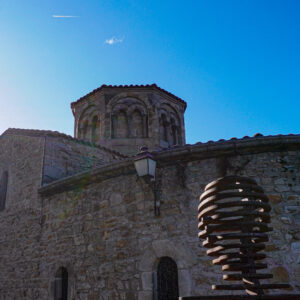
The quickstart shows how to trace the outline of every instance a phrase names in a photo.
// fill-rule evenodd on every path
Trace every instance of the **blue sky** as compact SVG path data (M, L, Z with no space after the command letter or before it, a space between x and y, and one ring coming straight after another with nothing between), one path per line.
M185 117L187 142L192 143L223 138L250 136L258 132L268 135L277 134L300 133L300 1L296 0L226 0L144 1L122 0L114 1L88 0L84 1L46 0L0 0L0 133L9 127L57 130L73 135L73 118L69 104L102 84L156 84L189 102ZM53 16L75 16L67 18Z

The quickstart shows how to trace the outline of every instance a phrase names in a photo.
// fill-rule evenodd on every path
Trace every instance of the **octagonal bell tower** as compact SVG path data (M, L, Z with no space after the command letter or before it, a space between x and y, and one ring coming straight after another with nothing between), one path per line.
M185 145L185 135L184 114L186 107L186 102L172 94L160 88L156 84L151 85L110 86L104 85L84 96L75 102L71 103L72 111L75 119L74 132L75 137L92 143L102 145L128 155L132 155L136 154L141 146L147 146L150 150L154 150L175 145Z

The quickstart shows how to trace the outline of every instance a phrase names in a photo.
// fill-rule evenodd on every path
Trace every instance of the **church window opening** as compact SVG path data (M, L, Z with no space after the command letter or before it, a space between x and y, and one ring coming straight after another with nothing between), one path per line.
M120 111L117 116L116 133L116 137L119 138L127 138L128 136L128 122L126 113L124 111Z
M178 300L179 296L178 279L178 270L176 262L172 258L168 257L162 257L159 262L157 270L156 281L153 286L156 286L155 297L156 300Z
M91 136L91 140L94 145L98 140L99 130L99 124L98 117L96 116L94 116L92 120L92 125Z
M132 115L131 120L131 124L130 128L131 134L132 137L141 138L143 137L143 119L142 115L139 110L135 110Z
M68 296L68 273L66 268L62 267L60 267L56 273L55 277L54 292L54 300L67 300Z
M162 136L162 137L164 141L168 141L168 129L166 117L164 114L161 116Z
M116 138L116 134L117 122L117 115L113 114L111 116L111 136L112 138Z
M178 129L175 123L175 120L173 119L171 119L171 123L172 139L172 145L176 145L178 142Z
M88 121L84 121L82 129L82 139L83 139L85 140L87 136L89 126Z
M4 172L3 172L1 177L0 180L0 211L3 211L5 208L7 192L8 178L8 172L6 171Z

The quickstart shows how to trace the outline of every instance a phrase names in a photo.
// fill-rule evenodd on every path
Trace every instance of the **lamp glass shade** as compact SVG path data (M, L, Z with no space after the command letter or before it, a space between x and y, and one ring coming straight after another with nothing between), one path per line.
M134 164L139 177L149 176L154 178L155 177L156 161L148 157L146 157L135 161Z
M148 158L148 162L149 174L151 177L155 178L156 162L155 160Z

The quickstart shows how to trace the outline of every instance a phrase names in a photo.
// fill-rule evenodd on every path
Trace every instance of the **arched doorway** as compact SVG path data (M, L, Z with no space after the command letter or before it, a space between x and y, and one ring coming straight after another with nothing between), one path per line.
M67 300L68 298L68 273L66 268L62 267L60 267L56 273L55 277L54 294L54 300Z
M159 262L157 269L156 282L156 300L178 300L179 296L178 279L178 270L176 262L172 258L168 257L162 257Z

